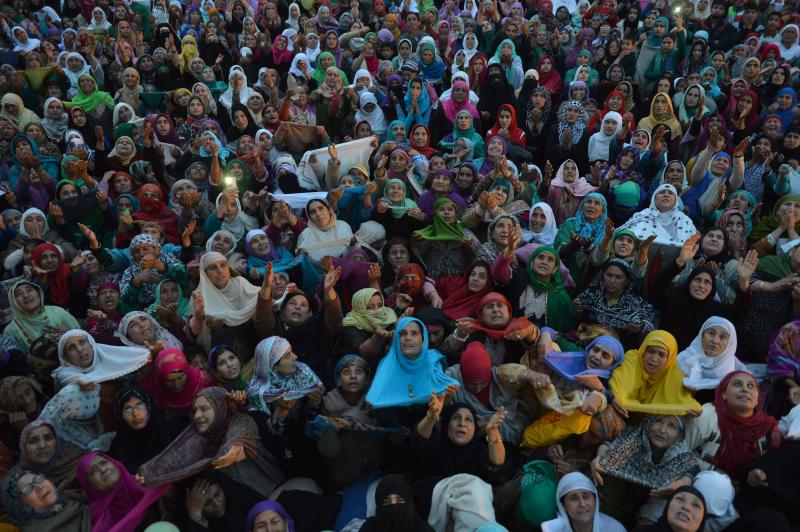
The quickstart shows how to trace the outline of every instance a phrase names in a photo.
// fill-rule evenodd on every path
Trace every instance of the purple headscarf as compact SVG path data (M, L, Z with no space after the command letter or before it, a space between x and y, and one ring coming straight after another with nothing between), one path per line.
M274 511L283 517L287 521L288 531L291 532L295 532L295 527L294 520L289 515L281 504L271 501L261 501L254 506L247 514L247 531L252 530L255 519L260 513L270 510Z

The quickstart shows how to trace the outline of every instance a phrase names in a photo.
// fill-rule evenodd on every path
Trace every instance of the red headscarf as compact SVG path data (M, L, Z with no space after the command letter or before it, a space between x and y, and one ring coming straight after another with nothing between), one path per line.
M47 292L53 304L64 307L68 305L70 297L69 284L69 276L71 272L70 265L64 263L63 255L57 246L51 243L46 242L36 246L32 252L31 259L34 265L41 268L41 257L44 252L48 250L52 251L57 255L60 262L55 271L47 274Z
M179 232L177 222L179 216L165 205L163 192L159 186L155 184L149 183L140 187L136 194L140 204L140 211L133 214L134 220L156 222L160 224L165 232L165 240L170 243L177 244L181 243L181 236ZM145 192L154 192L158 194L159 199L155 199L147 196L145 196Z
M488 61L486 57L480 53L476 53L470 61L470 65L468 69L469 84L471 88L477 92L483 87L485 86L488 75ZM472 65L473 63L478 61L483 63L483 68L481 74L477 75L473 72Z
M609 101L611 97L616 96L622 99L622 107L618 112L623 118L626 112L625 107L625 103L626 97L624 93L617 89L613 89L606 97L603 108L600 112L599 120L597 115L593 115L589 122L588 126L590 131L597 131L607 113L611 111L609 107ZM629 131L634 131L636 128L636 121L632 119L629 127Z
M720 446L715 457L715 465L729 474L734 478L743 464L760 456L759 440L765 438L769 449L779 446L779 440L775 441L775 433L777 426L777 421L772 417L756 407L752 416L748 417L739 416L729 410L723 398L723 392L733 377L743 374L755 379L747 371L733 371L726 376L716 388L713 404L716 410L721 440Z
M436 281L437 290L443 298L442 311L448 318L455 320L474 315L483 297L493 289L493 283L491 275L491 265L485 261L475 261L465 272L463 276L452 276L441 278ZM488 275L487 283L479 292L471 292L469 288L469 278L473 271L478 265L486 268Z
M289 50L289 42L287 37L283 35L279 35L275 37L271 50L272 57L274 64L276 67L282 64L291 62L292 58L292 51ZM278 50L277 45L279 39L284 39L286 42L286 46L283 51Z
M157 356L154 365L154 372L150 386L142 385L147 391L153 393L161 409L168 409L184 413L190 411L195 395L202 389L213 385L212 381L205 376L199 369L190 365L182 351L175 348L162 350ZM170 374L176 372L183 372L186 376L186 383L182 391L175 393L167 389L165 384Z
M411 148L422 154L429 159L435 150L434 148L430 146L430 131L425 125L421 124L416 124L411 130L409 135L409 139L411 142ZM413 135L414 131L419 128L424 129L428 135L428 140L425 146L419 147L413 145Z
M526 328L532 324L526 317L511 318L509 322L503 329L491 328L485 324L478 320L470 320L473 329L483 332L492 339L496 341L504 338L507 333ZM509 310L509 314L513 313L513 308L507 298L498 292L488 292L480 301L477 307L476 313L479 317L484 307L493 302L498 302L504 305Z
M485 136L487 140L496 135L497 135L501 128L499 121L499 115L502 110L507 110L511 115L511 124L509 128L509 139L506 140L516 144L524 145L524 141L525 133L522 129L518 127L516 112L513 105L508 104L502 104L498 110L497 117L494 125Z
M426 278L423 270L418 264L411 263L400 267L395 277L394 292L389 298L386 305L390 307L395 306L398 294L406 294L412 298L412 305L416 311L428 305L424 296L423 286ZM404 276L413 274L417 276L418 280L408 281L401 281Z
M563 80L556 67L556 61L551 55L542 55L539 60L536 69L539 75L539 80L538 85L546 88L553 94L560 94L563 89ZM550 61L552 66L550 72L543 72L541 66L546 59Z
M481 403L488 407L490 399L490 391L492 379L492 365L491 360L482 342L474 341L467 345L460 359L460 371L463 384L483 383L487 384L480 392L474 395L479 399Z

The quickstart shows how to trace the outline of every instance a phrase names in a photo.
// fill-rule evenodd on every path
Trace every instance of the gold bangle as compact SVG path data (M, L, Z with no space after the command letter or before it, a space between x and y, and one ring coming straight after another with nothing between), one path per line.
M502 437L498 435L498 436L495 440L491 440L490 441L489 436L487 433L486 440L489 445L498 445L502 443L503 443Z

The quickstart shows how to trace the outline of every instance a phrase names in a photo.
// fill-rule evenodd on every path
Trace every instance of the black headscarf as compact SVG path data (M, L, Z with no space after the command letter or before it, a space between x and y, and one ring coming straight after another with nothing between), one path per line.
M646 526L641 526L634 529L638 532L672 532L673 528L668 524L668 515L669 507L673 499L680 493L691 493L700 499L703 503L703 518L699 528L697 530L703 531L705 521L708 514L705 499L701 492L692 486L683 486L673 492L668 500L663 513L659 519L655 524Z
M161 452L169 442L157 410L153 408L152 400L145 390L135 385L131 385L119 391L114 402L114 411L117 422L117 431L111 447L110 454L119 459L131 473L136 473L140 466ZM144 403L148 414L148 423L142 430L133 430L122 417L122 412L125 402L133 397L137 397Z
M249 109L244 105L240 103L232 105L230 116L231 116L230 125L226 133L227 141L230 143L236 141L241 137L245 135L249 135L255 139L258 128ZM235 111L242 111L247 119L247 125L243 131L235 124Z
M496 117L500 107L504 104L511 104L515 109L517 118L524 116L519 109L518 103L513 86L509 82L505 74L502 70L498 72L496 65L488 65L489 74L486 87L481 91L480 98L477 108L480 112L487 112L492 118L483 124L487 130L492 126Z
M361 527L361 532L419 532L434 531L418 513L415 508L412 490L409 484L399 474L385 476L379 483L375 493L376 515L368 519ZM404 502L397 504L384 504L385 499L391 495L396 495L402 498Z

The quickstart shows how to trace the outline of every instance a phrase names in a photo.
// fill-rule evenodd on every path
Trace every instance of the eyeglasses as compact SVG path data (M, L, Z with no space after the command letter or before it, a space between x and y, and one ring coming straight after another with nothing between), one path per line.
M31 483L27 484L20 489L21 496L27 496L31 494L36 488L42 485L45 480L46 480L44 476L40 475L36 475Z
M140 403L135 406L129 407L125 407L122 411L123 415L130 416L131 416L138 410L142 410L146 409L146 404L142 402L143 403Z

